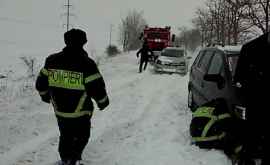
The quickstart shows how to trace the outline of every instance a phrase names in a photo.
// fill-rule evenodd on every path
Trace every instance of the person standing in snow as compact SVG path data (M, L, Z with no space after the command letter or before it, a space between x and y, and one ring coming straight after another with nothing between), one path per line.
M89 58L87 53L83 48L87 41L86 33L79 29L71 29L64 34L64 39L66 46L60 53L53 54L46 58L45 64L38 76L36 82L36 88L40 95L42 100L47 103L52 103L58 124L60 133L59 144L58 150L60 155L61 160L57 164L64 165L76 165L80 162L83 150L87 144L90 137L91 118L94 108L93 102L90 99L94 99L99 109L104 110L109 104L109 100L103 78L95 62Z
M142 48L136 53L138 59L139 57L139 53L141 57L140 58L139 73L143 72L142 71L142 66L144 71L145 70L147 66L149 59L149 53L148 55L149 51L153 57L154 55L154 53L152 51L149 47L147 41L144 41ZM143 66L144 63L144 68Z

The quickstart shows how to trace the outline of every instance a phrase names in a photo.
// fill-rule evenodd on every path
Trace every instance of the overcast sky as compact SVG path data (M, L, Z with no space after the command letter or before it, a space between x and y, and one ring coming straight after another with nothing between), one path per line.
M171 26L174 32L177 32L177 27L186 26L191 26L191 20L194 16L195 9L203 5L205 0L70 0L72 5L71 12L74 16L70 18L74 28L77 27L84 29L87 33L89 41L88 46L87 44L88 49L104 49L109 43L109 35L110 25L113 24L112 38L112 42L117 44L119 23L121 19L125 17L130 10L135 10L143 12L144 17L150 26ZM0 49L7 49L6 51L10 52L12 47L18 49L26 49L31 50L35 53L35 48L39 45L44 45L42 49L50 51L48 48L53 50L63 46L63 34L65 30L64 24L66 20L64 15L66 11L64 5L68 0L0 0Z

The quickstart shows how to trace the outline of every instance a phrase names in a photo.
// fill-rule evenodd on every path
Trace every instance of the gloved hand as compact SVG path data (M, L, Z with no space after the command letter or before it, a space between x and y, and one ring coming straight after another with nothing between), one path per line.
M107 101L100 104L98 104L98 107L100 111L104 110L109 104L109 100L107 100Z

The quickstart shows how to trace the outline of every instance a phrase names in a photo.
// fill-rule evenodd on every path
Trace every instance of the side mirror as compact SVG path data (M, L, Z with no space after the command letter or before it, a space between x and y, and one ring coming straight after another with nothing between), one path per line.
M217 84L218 89L221 89L225 87L225 79L219 74L208 74L204 75L203 79L206 81L214 82L218 83Z

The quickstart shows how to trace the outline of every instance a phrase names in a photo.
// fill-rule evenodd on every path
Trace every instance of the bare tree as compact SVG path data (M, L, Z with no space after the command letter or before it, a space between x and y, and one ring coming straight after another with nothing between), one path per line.
M246 22L246 23L253 31L255 26L257 28L263 33L265 33L269 31L269 21L270 0L227 0L230 4L234 6L238 6L240 5L243 10L242 17Z
M119 41L123 46L123 50L125 51L138 49L141 46L139 38L140 34L143 30L143 28L147 25L146 21L143 17L143 13L135 10L131 11L130 11L126 17L122 19L121 18L121 23L119 27L120 31Z
M227 44L237 44L246 33L249 33L249 30L251 27L244 18L245 18L244 14L246 10L246 0L226 0L226 5L227 15Z
M201 40L201 34L199 29L189 29L185 27L182 27L178 29L180 32L181 33L177 36L176 41L178 46L181 46L188 50L193 51L200 45Z
M201 46L203 46L208 43L211 42L212 32L214 27L213 26L210 15L209 15L207 10L202 8L198 8L196 12L196 16L197 15L192 21L192 22L194 26L195 27L199 29L201 36Z
M202 40L202 44L209 43L232 44L236 45L241 41L248 36L247 34L253 33L254 29L254 23L251 24L250 13L250 6L249 8L250 0L207 0L205 4L207 8L201 9L203 8L197 9L196 14L197 15L195 19L193 19L193 24L200 29Z
M28 76L29 77L34 78L35 76L36 70L35 66L36 68L36 63L37 63L35 58L31 57L22 56L24 57L20 57L20 58L23 62L27 68Z
M249 8L248 7L248 15L250 19L252 24L257 27L264 33L268 32L269 30L269 16L270 0L254 0L247 3Z

